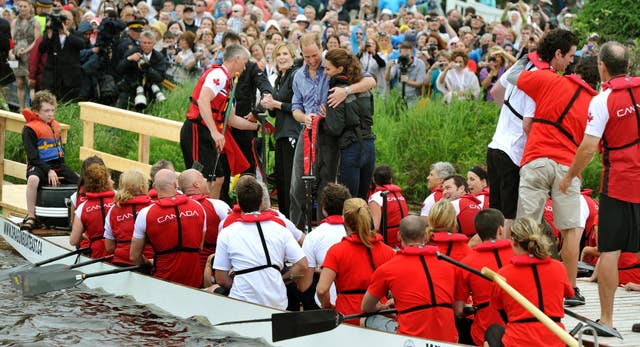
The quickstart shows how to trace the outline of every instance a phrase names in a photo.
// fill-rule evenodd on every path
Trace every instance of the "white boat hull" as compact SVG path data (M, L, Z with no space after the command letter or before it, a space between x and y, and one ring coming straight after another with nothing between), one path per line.
M183 319L195 316L205 317L213 324L229 321L265 318L282 311L275 309L209 293L134 272L125 272L117 274L88 278L83 284L90 288L100 288L112 294L130 296L140 303L158 308ZM265 342L278 346L326 347L331 346L387 346L410 347L414 346L435 347L461 346L457 344L436 341L389 333L343 324L331 331L274 343L271 343L271 323L232 324L219 329L252 338L262 338ZM41 237L20 230L18 226L5 218L0 218L0 228L2 237L26 259L33 263L69 252L72 248L68 243L68 237ZM80 268L83 272L89 273L114 269L112 265L104 263L97 263ZM63 259L54 263L73 264L76 256ZM81 257L83 261L90 258Z

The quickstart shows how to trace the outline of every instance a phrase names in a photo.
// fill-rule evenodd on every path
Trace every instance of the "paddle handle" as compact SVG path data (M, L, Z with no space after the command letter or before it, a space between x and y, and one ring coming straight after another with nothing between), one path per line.
M458 261L439 252L437 252L437 257L439 260L443 260L466 270L487 280L491 281L491 278L487 277L483 272L479 271L476 269Z
M68 269L73 269L96 263L101 262L105 260L113 258L114 254L110 255L100 258L93 259L88 261L75 264L69 266Z
M70 252L51 258L44 260L41 261L33 264L35 268L36 267L68 257L82 253L83 253L90 250L90 247L86 247L84 248L80 248Z
M487 267L483 267L481 273L485 276L491 279L523 307L555 334L566 344L571 347L578 347L579 345L577 340L573 338L570 334L558 325L522 295L507 283L504 278L503 278Z
M112 274L140 269L144 267L144 265L139 265L137 266L132 266L121 268L110 270L93 273L87 274L82 274L82 278L83 280L88 278L102 276Z

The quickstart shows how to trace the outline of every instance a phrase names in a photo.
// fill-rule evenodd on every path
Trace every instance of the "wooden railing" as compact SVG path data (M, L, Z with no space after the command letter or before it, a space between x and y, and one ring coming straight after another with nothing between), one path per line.
M83 142L80 148L80 159L83 160L94 155L101 157L110 169L121 172L132 168L139 168L149 177L151 167L149 163L150 143L151 137L167 140L179 143L179 136L182 123L157 117L137 113L91 102L80 102L80 118L83 122ZM136 133L138 134L138 156L137 161L124 158L94 149L94 130L95 124L99 124Z
M26 122L23 115L16 113L0 110L0 176L4 182L5 176L8 176L21 179L26 180L27 163L5 159L6 136L7 132L12 132L21 134L24 126ZM18 214L22 214L26 211L23 207L26 206L26 197L21 194L23 188L20 188L19 191L11 191L10 194L4 194L3 184L0 184L0 197L2 197L0 204L3 210L3 214L7 215L12 212ZM67 136L70 125L61 124L61 135L63 144L67 142Z

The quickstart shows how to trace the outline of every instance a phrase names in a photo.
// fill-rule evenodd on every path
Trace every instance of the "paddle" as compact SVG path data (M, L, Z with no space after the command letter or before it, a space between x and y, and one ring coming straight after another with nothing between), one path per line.
M0 280L6 279L13 274L18 272L27 270L32 268L37 267L68 257L90 251L90 247L86 247L84 248L80 248L70 252L51 258L38 262L31 264L27 264L19 266L9 269L0 272Z
M113 258L113 255L109 255L104 257L90 260L84 262L71 265L61 264L54 264L25 270L12 273L10 276L12 282L16 288L21 287L22 279L25 275L32 276L36 274L45 274L58 271L63 271L76 268L81 267L99 262Z
M317 310L294 312L274 313L270 318L225 322L216 324L213 326L219 326L237 324L265 322L272 322L272 342L276 342L293 338L329 331L335 328L345 321L381 314L393 314L398 312L394 309L373 312L354 314L346 316L339 312L331 309L324 309L322 310Z
M131 266L127 267L110 270L87 274L80 271L71 269L45 274L40 273L26 274L22 277L22 285L21 287L23 295L28 296L32 296L48 292L77 286L82 283L85 279L93 277L101 276L136 270L144 267L142 266Z
M598 331L610 334L621 339L622 339L622 335L616 330L607 326L598 323L584 316L578 314L566 308L564 310L566 314L590 326ZM495 280L485 274L483 268L483 272L455 260L451 258L440 253L437 253L437 259L446 261L454 265L464 269L472 273L488 280ZM495 275L504 282L501 277L494 273ZM511 287L509 286L514 292L520 294ZM514 297L521 305L523 304ZM529 302L533 307L537 309L538 308L534 306ZM535 315L530 309L529 312ZM507 293L511 295L510 291ZM557 326L555 323L552 325ZM508 286L508 284L504 283ZM549 321L554 322L550 320L550 318ZM563 331L565 330L559 329Z

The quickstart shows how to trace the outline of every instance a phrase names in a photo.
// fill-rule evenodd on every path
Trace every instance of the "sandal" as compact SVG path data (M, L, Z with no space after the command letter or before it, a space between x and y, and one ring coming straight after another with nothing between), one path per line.
M36 218L31 216L28 216L23 219L22 223L20 223L20 230L27 231L31 231L36 228L37 224L37 220Z

